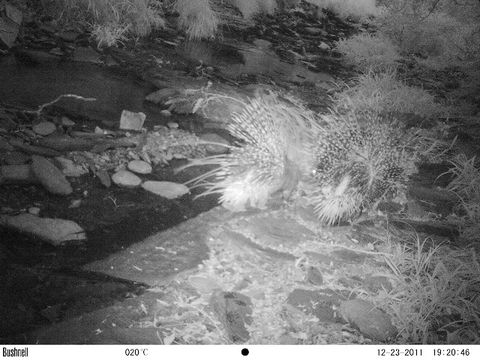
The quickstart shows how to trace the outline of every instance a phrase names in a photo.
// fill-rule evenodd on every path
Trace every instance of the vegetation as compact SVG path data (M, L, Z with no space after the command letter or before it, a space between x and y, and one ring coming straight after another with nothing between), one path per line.
M308 0L306 1L321 8L327 9L337 14L343 18L349 18L357 20L364 20L369 17L377 15L380 13L380 9L376 5L374 0Z
M209 0L197 0L193 1L189 0L177 0L175 4L175 9L180 14L178 22L179 26L184 29L189 39L197 39L210 38L214 37L218 24L218 20L216 15L212 9Z

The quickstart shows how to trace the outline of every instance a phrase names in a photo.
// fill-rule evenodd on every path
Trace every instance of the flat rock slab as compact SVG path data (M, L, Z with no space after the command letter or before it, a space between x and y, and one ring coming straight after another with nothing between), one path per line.
M116 253L105 259L88 264L84 266L85 270L98 272L115 277L143 283L152 286L161 285L180 272L194 268L204 260L208 258L208 249L206 242L208 235L208 229L219 225L232 215L220 208L215 208L166 231L151 236L142 241L131 246L123 251Z

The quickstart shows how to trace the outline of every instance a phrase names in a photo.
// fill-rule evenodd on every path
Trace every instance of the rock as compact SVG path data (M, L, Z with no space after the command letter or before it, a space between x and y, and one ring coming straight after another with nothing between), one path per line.
M38 180L34 174L32 170L30 165L6 165L4 166L0 166L0 184L7 183L38 183Z
M167 125L168 128L171 129L178 129L179 127L178 123L174 122L168 122Z
M73 137L66 135L60 135L56 136L51 136L43 138L38 141L38 144L42 146L47 148L52 149L63 152L68 151L87 151L93 148L95 143L92 139L84 138L79 138Z
M203 141L213 143L204 145L207 152L213 155L223 154L227 152L228 152L228 150L230 145L228 141L219 135L214 133L208 133L200 135L200 139ZM224 144L227 146L218 145L220 144Z
M144 161L140 160L133 160L129 162L127 166L129 170L138 174L149 174L153 171L151 165Z
M324 42L321 42L318 46L319 49L323 51L328 51L332 48L329 45Z
M46 218L41 218L31 214L21 214L16 216L4 216L0 215L0 225L15 229L15 230L37 236L43 240L55 245L59 245L65 242L75 240L86 240L86 235L83 229L76 223L69 220Z
M139 186L142 182L142 181L139 177L132 173L126 170L121 170L117 172L112 176L112 181L118 186L128 188L134 188Z
M33 215L38 216L41 210L40 208L36 207L29 207L31 208L27 208L29 209L27 210L29 214Z
M70 177L79 177L83 175L88 173L88 169L87 169L80 165L76 164L71 160L63 157L56 157L55 160L61 169L64 175Z
M69 127L73 127L75 124L76 123L67 117L66 116L62 116L61 121L62 126Z
M324 31L323 29L315 27L305 27L304 30L305 33L311 35L318 35L322 34L323 36Z
M323 284L323 278L322 274L317 268L313 266L309 266L307 269L306 277L306 281L311 284L319 286Z
M13 151L9 152L5 158L5 162L9 165L21 165L27 163L30 159L30 157L21 152Z
M61 39L67 42L75 42L75 41L79 36L81 34L75 31L63 31L57 34L57 36Z
M0 16L0 44L7 48L9 48L13 46L18 35L23 16L22 12L15 7L7 3L4 4L5 12L5 16Z
M384 276L376 275L368 275L363 281L363 286L369 290L373 292L377 292L383 289L388 292L392 290L392 286L388 278Z
M82 202L82 200L80 199L76 199L72 200L69 206L69 208L76 208L80 207L80 206Z
M205 294L210 294L217 290L221 289L221 287L214 279L207 276L203 276L193 275L188 278L188 282L200 293Z
M165 117L169 117L173 114L170 111L165 109L166 110L162 110L160 111L160 115L161 115Z
M14 146L14 147L23 151L24 152L31 154L35 154L43 156L52 157L59 156L62 154L50 148L46 148L41 146L35 146L23 143L23 141L15 139L11 139L10 141L10 145Z
M170 199L174 199L178 197L182 196L190 192L188 187L182 184L170 182L162 181L146 181L141 185L144 189L157 195Z
M337 322L339 319L334 308L340 304L341 300L339 296L332 291L316 291L300 289L295 289L288 295L287 304L291 305L307 314L311 314L317 317L321 322Z
M267 50L271 48L272 44L270 41L262 39L255 39L253 42L253 43L258 49Z
M227 292L219 291L210 297L210 304L216 316L224 327L230 340L235 343L241 343L246 341L251 337L245 325L252 323L252 302L247 296L234 292Z
M155 104L162 104L164 103L172 97L178 94L179 93L176 89L172 88L165 88L156 91L146 96L146 100Z
M13 151L14 149L15 148L4 139L1 136L0 138L0 152L7 151Z
M33 126L32 129L35 133L39 135L46 136L51 134L56 131L56 125L51 122L47 121L43 121Z
M140 131L143 127L144 122L146 118L145 114L141 112L132 112L127 110L123 110L121 115L120 124L120 129L125 130L133 130Z
M358 299L346 301L340 305L340 312L343 318L367 337L377 341L385 342L395 337L397 333L397 329L392 325L390 317L385 313L379 309L373 304L364 300Z
M107 188L109 188L111 185L111 179L107 171L105 170L97 170L95 174L99 179L102 184L103 185Z
M45 158L37 155L33 155L32 158L32 165L31 163L32 170L38 180L43 186L46 190L53 194L62 195L67 195L72 194L73 190L70 184L63 173L55 166L49 161Z

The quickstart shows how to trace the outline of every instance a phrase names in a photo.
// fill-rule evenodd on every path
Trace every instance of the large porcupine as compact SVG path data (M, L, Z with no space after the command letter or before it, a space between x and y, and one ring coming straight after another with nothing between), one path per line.
M228 154L217 155L194 160L187 166L206 165L218 165L214 169L186 183L207 187L201 195L220 193L220 203L225 207L233 211L241 211L248 207L265 208L268 200L275 194L280 193L287 197L295 190L301 177L305 176L313 170L313 153L303 144L311 142L312 130L316 125L314 115L299 104L286 99L280 100L275 94L262 94L244 104L244 110L233 115L226 129L239 141L236 145L231 147Z
M363 209L369 207L386 195L393 195L404 189L408 177L416 171L414 160L415 136L408 135L399 123L389 116L384 115L371 111L343 113L333 111L329 114L320 116L320 125L315 136L316 142L311 149L314 153L316 168L310 181L313 185L308 193L308 201L314 208L316 214L321 221L328 224L332 224L344 219L349 219Z
M207 188L202 194L221 193L220 204L233 211L243 211L246 206L264 208L273 194L283 191L286 195L299 188L322 222L332 224L350 218L388 193L393 193L402 187L414 168L413 163L408 155L409 142L393 120L372 112L341 114L332 111L329 115L318 116L291 98L281 98L271 95L262 95L251 100L245 106L243 111L234 115L226 129L241 142L232 147L229 153L195 160L190 165L218 165L214 169L189 182Z

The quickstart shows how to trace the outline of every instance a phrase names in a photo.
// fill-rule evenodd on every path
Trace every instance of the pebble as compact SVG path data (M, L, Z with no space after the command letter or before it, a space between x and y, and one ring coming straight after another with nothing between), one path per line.
M44 136L52 134L56 130L56 126L52 122L46 121L37 124L32 127L32 129L36 134Z
M127 166L129 170L138 174L149 174L153 171L151 165L144 161L140 160L134 160L129 162Z
M73 190L70 184L61 170L56 167L50 161L43 157L36 155L32 155L32 161L31 168L36 177L46 190L53 194L62 195L67 195L72 194Z
M331 49L331 47L327 44L325 42L321 42L318 46L319 49L323 51L327 51Z
M28 213L34 215L38 216L40 212L41 209L37 207L32 207L28 208Z
M120 129L125 130L134 130L139 131L142 129L146 116L144 113L140 112L132 112L127 110L123 110L121 115L120 124Z
M112 181L117 185L121 187L129 188L133 188L137 187L141 184L142 180L137 176L129 171L125 170L121 170L117 172L112 176Z
M170 182L162 181L146 181L142 184L142 188L157 195L170 199L174 199L189 193L189 188L182 184Z
M75 125L75 122L68 118L69 117L63 116L61 119L62 126L69 127L71 127Z
M165 109L166 110L162 110L161 109L160 114L165 117L170 117L172 115L170 111Z

